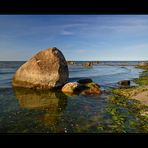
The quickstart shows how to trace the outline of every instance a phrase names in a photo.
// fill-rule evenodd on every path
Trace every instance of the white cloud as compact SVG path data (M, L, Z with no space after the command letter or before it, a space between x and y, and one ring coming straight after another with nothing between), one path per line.
M61 33L61 35L73 35L74 33L70 31L62 30Z

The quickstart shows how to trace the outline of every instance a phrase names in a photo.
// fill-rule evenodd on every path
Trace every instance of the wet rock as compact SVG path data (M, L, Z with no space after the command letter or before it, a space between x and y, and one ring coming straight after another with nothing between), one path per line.
M77 81L78 83L83 84L89 83L93 82L92 79L86 78L88 79L81 79Z
M99 85L93 82L89 83L88 83L83 86L87 87L87 89L86 89L80 93L83 95L87 95L85 96L90 95L97 95L101 93L101 90Z
M130 80L121 80L123 81L119 81L118 84L122 86L130 86Z
M74 61L67 61L67 64L72 65L76 64L75 63Z
M20 67L16 72L13 78L12 85L16 87L22 87L40 89L50 89L59 87L63 85L67 82L69 73L68 72L68 67L65 59L61 51L54 47L55 48L49 48L41 51L35 55Z
M81 64L83 65L82 66L87 68L91 68L93 66L92 62L85 62Z
M69 94L75 93L77 89L80 85L78 82L70 82L66 84L62 87L62 92L67 93L71 93Z
M85 83L81 84L77 82L71 82L66 84L65 84L62 89L62 92L66 94L66 95L70 95L70 96L75 94L76 95L80 94L85 95L97 95L101 93L101 90L99 85L94 82L89 83Z

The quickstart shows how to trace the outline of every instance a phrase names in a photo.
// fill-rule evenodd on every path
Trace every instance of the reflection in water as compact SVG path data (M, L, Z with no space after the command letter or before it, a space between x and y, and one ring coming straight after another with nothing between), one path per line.
M43 90L35 90L23 88L14 88L14 92L19 102L21 108L30 109L30 110L34 109L43 111L44 112L43 114L36 117L36 119L43 123L47 126L50 127L56 125L60 119L61 115L62 115L62 111L66 108L67 103L67 99L66 94L65 96L62 92L58 92Z

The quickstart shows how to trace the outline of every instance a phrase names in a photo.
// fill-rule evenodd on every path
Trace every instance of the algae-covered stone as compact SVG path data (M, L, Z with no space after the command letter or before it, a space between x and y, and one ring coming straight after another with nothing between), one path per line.
M101 93L101 90L99 85L93 82L89 83L84 85L89 88L87 88L87 89L81 92L82 95L97 95Z

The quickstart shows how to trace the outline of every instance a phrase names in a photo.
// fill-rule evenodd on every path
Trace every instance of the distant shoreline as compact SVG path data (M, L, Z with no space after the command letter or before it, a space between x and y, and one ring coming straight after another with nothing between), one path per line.
M148 61L148 60L129 60L131 61L125 60L120 60L122 61L114 60L66 60L68 63L69 61L76 62L144 62ZM1 62L25 62L28 60L19 60L13 61L15 60L11 60L7 61L9 60L3 61L4 60L0 61Z

